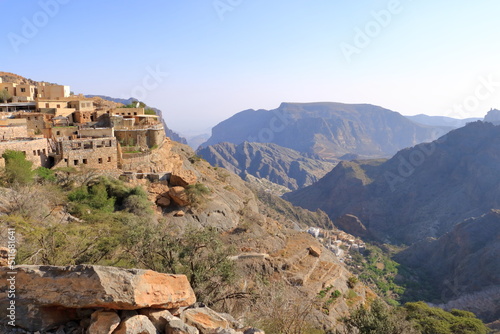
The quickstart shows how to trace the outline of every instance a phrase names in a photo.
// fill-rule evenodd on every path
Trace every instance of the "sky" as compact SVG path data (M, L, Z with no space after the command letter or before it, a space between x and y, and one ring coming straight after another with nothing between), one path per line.
M208 132L211 127L240 111L248 109L275 109L283 102L333 102L373 104L408 115L423 114L448 116L458 118L483 117L490 108L500 108L500 4L497 0L469 1L392 0L388 1L369 0L193 0L189 1L171 0L118 1L94 0L0 0L0 70L14 73L36 80L68 85L75 94L96 94L122 98L134 97L162 111L169 127L184 134Z

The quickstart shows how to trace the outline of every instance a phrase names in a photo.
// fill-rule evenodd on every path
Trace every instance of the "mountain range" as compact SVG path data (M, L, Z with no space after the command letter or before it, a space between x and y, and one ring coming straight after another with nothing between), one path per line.
M228 142L238 145L246 141L251 142L272 143L304 153L316 155L325 160L336 160L347 154L356 154L362 157L373 157L390 156L403 148L427 141L432 141L445 133L450 129L415 123L398 113L381 107L367 104L347 104L328 102L321 103L283 103L275 110L246 110L238 113L215 126L212 130L212 136L201 146L205 147L223 142Z
M391 159L343 161L315 184L283 196L294 204L311 210L322 209L334 220L346 214L357 216L374 238L379 240L411 244L429 237L439 237L450 231L455 225L470 217L477 217L493 209L500 208L500 175L499 171L500 159L500 126L477 121L455 130L433 142L421 144L400 151Z

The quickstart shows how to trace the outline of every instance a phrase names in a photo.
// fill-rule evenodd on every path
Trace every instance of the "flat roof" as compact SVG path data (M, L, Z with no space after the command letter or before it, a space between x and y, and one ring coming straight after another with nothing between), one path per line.
M2 103L1 102L0 107L6 107L23 106L36 106L36 102L19 102L15 103Z

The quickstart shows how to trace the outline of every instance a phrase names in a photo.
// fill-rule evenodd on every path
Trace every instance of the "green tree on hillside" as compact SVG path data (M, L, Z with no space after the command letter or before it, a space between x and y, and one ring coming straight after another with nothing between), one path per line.
M34 172L32 169L32 162L27 160L24 153L20 151L6 150L2 155L2 157L5 161L4 177L4 181L9 184L17 184L24 185L29 184L33 182Z

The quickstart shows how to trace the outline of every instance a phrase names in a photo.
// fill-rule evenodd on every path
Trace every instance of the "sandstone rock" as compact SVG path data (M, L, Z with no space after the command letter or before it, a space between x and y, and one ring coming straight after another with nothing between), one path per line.
M148 191L153 194L160 195L166 193L168 193L169 189L168 185L165 180L165 182L161 181L162 182L155 183L151 183L149 186Z
M113 334L156 334L156 328L146 316L142 315L135 315L135 316L128 318L122 322Z
M181 320L179 318L175 318L168 322L165 330L165 334L199 334L199 332L197 328L191 326L186 324Z
M197 179L193 172L188 170L181 170L176 173L171 175L170 177L170 181L169 181L172 186L178 186L185 187L196 183Z
M45 266L16 266L16 312L19 326L30 330L44 329L76 319L75 310L79 308L105 308L130 310L150 307L167 309L191 305L196 301L194 293L185 275L175 275L163 274L148 270L127 269L99 266L78 265L65 267ZM8 267L0 267L0 280L5 281L7 277ZM6 296L6 285L0 285L0 296ZM9 301L4 297L0 302L0 308L4 309Z
M177 186L170 188L169 193L170 198L177 204L180 206L186 206L190 203L189 202L187 195L184 188L180 186Z
M140 311L140 314L148 317L155 327L160 333L164 333L166 326L168 322L176 318L167 310L157 309L144 309Z
M184 310L181 315L181 319L187 324L191 325L195 327L199 330L201 334L207 334L212 332L217 329L223 329L230 328L229 322L217 313L206 306L202 308L192 308Z
M307 249L309 250L309 254L315 257L320 257L321 253L321 249L319 247L313 246L311 246Z
M111 334L119 325L121 320L117 313L110 311L97 311L92 314L91 319L91 324L88 329L88 333Z
M9 249L5 247L0 247L0 267L4 266L8 266L8 255Z
M179 211L178 211L173 215L176 217L183 217L185 214L185 212L181 210Z
M161 195L157 197L156 202L157 205L163 207L167 207L171 204L171 200L167 193L167 196L165 196Z

